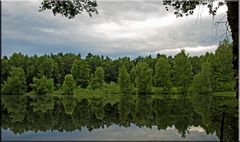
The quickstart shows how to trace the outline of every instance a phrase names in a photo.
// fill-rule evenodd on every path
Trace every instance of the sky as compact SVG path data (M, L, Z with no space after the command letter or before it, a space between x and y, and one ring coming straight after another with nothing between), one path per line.
M55 130L51 131L51 130L44 132L40 131L36 132L31 131L18 135L14 134L10 129L5 130L4 128L2 131L3 140L13 141L16 140L29 141L29 140L33 141L46 140L46 141L51 140L70 140L74 141L81 140L95 140L99 141L110 140L133 140L137 141L148 140L154 140L173 141L177 141L181 140L186 141L219 141L219 140L215 133L211 134L207 134L202 127L195 127L191 126L187 128L189 133L186 133L186 137L182 137L178 131L174 126L163 129L158 130L157 126L153 126L150 128L146 128L145 126L141 127L141 128L133 124L128 127L119 126L115 124L108 127L105 124L104 128L93 129L90 133L87 128L82 128L81 131L65 132L67 131L60 132Z
M83 58L90 52L99 55L108 56L112 58L116 58L126 56L133 58L140 56L147 56L151 54L154 57L157 53L169 55L175 55L183 49L191 56L200 55L210 52L214 52L217 48L219 42L225 38L226 26L223 24L215 25L215 22L222 18L226 22L226 16L227 6L222 6L217 12L217 16L213 17L209 15L207 6L200 6L195 9L194 15L180 18L176 18L172 10L166 11L161 1L156 1L136 0L132 1L128 0L98 0L98 10L99 14L94 14L90 18L86 12L77 16L73 19L68 19L60 15L54 16L51 11L38 12L41 1L37 0L28 0L24 2L13 0L2 2L2 56L6 55L10 56L15 52L20 52L29 55L42 55L51 53L56 54L60 52L81 54Z

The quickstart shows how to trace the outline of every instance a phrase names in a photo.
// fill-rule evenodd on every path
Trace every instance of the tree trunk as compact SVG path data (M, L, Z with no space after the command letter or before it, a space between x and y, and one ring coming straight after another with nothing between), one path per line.
M227 1L228 12L227 13L227 19L229 23L231 30L232 36L231 34L233 41L233 60L234 76L236 83L235 87L236 93L236 97L238 100L238 84L239 86L238 77L238 64L239 56L238 58L239 48L239 37L238 33L239 29L238 25L239 23L239 2L237 1Z
M223 142L224 141L223 137L224 133L224 121L225 115L225 111L224 109L222 116L221 124L220 131L221 132L220 135L220 142Z

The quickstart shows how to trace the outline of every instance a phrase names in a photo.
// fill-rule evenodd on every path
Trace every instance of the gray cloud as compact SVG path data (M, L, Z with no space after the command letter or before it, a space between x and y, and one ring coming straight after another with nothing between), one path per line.
M141 127L141 128L133 124L132 124L128 127L119 126L114 124L108 127L104 126L104 128L94 129L93 131L89 132L86 128L82 128L81 131L77 131L69 133L60 133L57 131L49 131L46 133L37 133L31 132L34 133L34 137L30 137L29 134L15 135L9 130L2 130L4 140L74 140L128 140L133 140L137 141L148 140L159 140L174 141L178 140L187 141L191 141L195 140L196 141L200 140L209 141L217 141L219 140L216 134L206 134L205 130L201 127L200 126L196 127L191 126L187 128L189 133L186 134L186 137L182 137L179 133L174 126L163 129L158 130L157 126L152 126L152 128Z
M85 56L88 52L105 55L116 58L120 56L127 56L134 57L141 55L155 54L159 52L171 55L175 54L181 49L185 48L190 49L188 54L197 55L203 54L208 51L214 52L219 41L223 39L224 30L226 29L223 25L219 25L217 31L213 24L214 22L211 16L209 16L207 8L196 9L195 15L181 18L176 18L171 11L167 13L161 1L98 1L99 5L98 9L99 13L91 18L85 13L70 20L58 15L54 17L51 11L37 12L41 1L15 2L3 2L2 6L3 10L2 15L2 32L3 46L2 51L3 55L10 55L14 52L21 52L25 54L39 54L63 52L69 52L80 53ZM223 7L215 18L215 22L226 14L226 8ZM201 12L201 16L197 15ZM216 36L216 30L218 34Z

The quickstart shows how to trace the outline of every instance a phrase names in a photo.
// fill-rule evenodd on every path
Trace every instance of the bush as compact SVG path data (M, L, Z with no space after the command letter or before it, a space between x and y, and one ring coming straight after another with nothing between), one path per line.
M72 95L75 88L76 88L76 84L74 80L72 75L71 74L67 74L65 77L65 78L62 88L62 92L65 96L65 94L68 95Z
M7 81L5 81L2 87L1 91L2 95L23 95L25 93L26 89L26 83L25 74L22 68L18 68L14 67L11 70L10 75L11 76L7 78Z
M106 84L105 82L102 89L103 93L112 94L117 94L121 92L120 89L120 88L117 83L113 82L110 82L110 84Z
M53 79L48 79L44 76L39 79L35 78L34 76L33 81L32 87L34 92L38 95L42 95L50 93L53 91L54 84Z

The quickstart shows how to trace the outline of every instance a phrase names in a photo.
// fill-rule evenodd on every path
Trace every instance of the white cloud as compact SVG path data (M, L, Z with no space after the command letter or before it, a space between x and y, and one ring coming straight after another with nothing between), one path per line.
M207 52L215 52L216 48L217 50L218 45L211 45L209 46L204 46L190 47L186 47L171 49L165 49L158 51L155 52L155 54L159 53L169 55L176 55L176 54L181 52L181 50L185 50L187 54L188 52L190 56L191 54L192 56L197 55L202 55L206 53Z
M199 127L193 127L193 126L188 129L190 133L185 136L187 137L182 137L178 132L174 126L173 127L169 127L166 129L159 130L158 131L157 126L152 126L152 128L148 128L144 126L139 129L136 125L133 124L132 123L130 127L121 127L114 125L111 126L104 129L96 129L90 132L90 135L87 131L86 135L81 135L81 137L77 136L72 138L74 140L80 139L85 140L161 140L175 141L178 140L196 140L203 139L211 141L213 140L217 140L219 139L215 136L217 135L212 135L206 134L206 133L203 128ZM111 135L108 134L112 133L111 134ZM198 136L200 135L201 137Z
M60 34L60 35L62 34L67 35L65 34L69 34L69 32L62 30L56 30L53 28L39 28L39 31L49 34Z
M98 24L95 24L94 26L95 32L105 36L105 38L116 39L127 39L146 38L146 36L152 36L152 34L147 34L150 32L158 30L161 28L165 28L171 26L177 21L176 17L172 14L169 14L169 15L162 17L158 17L146 19L141 21L127 20L120 20L122 21L118 23L116 22L110 22Z
M205 132L205 130L201 127L200 126L196 127L191 126L188 130L191 132L194 131L201 132Z

